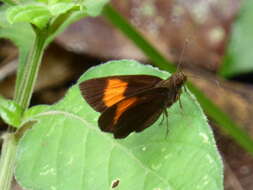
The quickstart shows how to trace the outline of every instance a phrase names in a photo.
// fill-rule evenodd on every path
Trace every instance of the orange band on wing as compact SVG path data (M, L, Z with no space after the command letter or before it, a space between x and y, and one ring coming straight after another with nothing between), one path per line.
M113 124L117 123L118 120L123 113L132 105L139 99L135 97L133 97L125 100L124 100L118 104L116 110L115 115L113 119Z
M106 106L109 107L120 101L125 98L124 93L125 92L127 87L127 83L121 80L117 79L109 79L107 82L107 86L106 86L103 98L103 101Z

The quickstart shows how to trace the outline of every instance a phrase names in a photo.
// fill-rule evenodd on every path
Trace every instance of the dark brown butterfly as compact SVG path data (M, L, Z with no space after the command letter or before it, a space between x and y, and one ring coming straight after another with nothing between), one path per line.
M80 89L84 98L96 111L101 112L98 122L100 129L105 132L113 133L115 138L124 138L134 131L137 132L141 132L155 122L163 112L167 115L166 108L170 107L174 103L179 99L181 93L181 89L187 78L182 72L176 72L167 79L165 80L155 76L145 75L131 75L111 76L100 78L96 78L85 81L80 84Z

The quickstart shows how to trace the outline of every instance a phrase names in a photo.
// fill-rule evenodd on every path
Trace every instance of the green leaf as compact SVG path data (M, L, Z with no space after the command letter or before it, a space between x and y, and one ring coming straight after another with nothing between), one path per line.
M7 6L4 6L0 7L0 18L1 16L0 24L0 37L2 38L6 38L12 41L13 41L13 43L20 48L25 49L29 49L31 46L34 38L34 34L32 30L31 26L25 23L9 24L6 17L6 11L7 11L9 7Z
M86 9L88 15L93 16L98 16L101 12L104 5L110 1L108 0L95 0L97 1L91 0L82 0L83 2L83 4Z
M13 127L18 127L20 125L21 121L21 117L22 111L21 107L14 102L15 101L8 100L0 96L0 116L3 120L6 123L12 126Z
M36 105L38 106L34 106L30 108L26 111L25 112L23 116L23 123L28 122L25 120L30 120L28 119L32 118L37 115L41 113L46 111L46 110L50 108L50 106L46 105Z
M237 19L232 28L231 37L226 55L224 59L223 67L221 69L220 73L225 76L230 76L242 73L251 72L252 72L253 68L252 59L253 61L253 53L252 55L253 48L252 43L253 45L253 27L252 23L253 17L253 1L242 1L243 4Z
M16 5L18 2L15 0L2 0L0 1L8 5Z
M78 3L76 2L71 1L67 0L63 1L53 0L40 0L41 3L35 3L35 2L27 4L13 6L9 9L7 13L7 17L10 23L25 22L31 23L38 27L39 29L43 29L47 26L48 26L50 19L56 19L56 17L60 15L65 13L74 7L81 8L79 4L80 2L84 8L83 13L84 11L87 15L94 16L98 16L101 11L103 7L109 0L95 0L97 1L89 0L85 0L81 1ZM74 10L78 12L78 9Z
M164 189L169 190L185 190L194 189L205 190L209 189L218 190L223 190L223 166L215 144L212 132L200 107L193 96L184 92L181 96L183 109L176 103L168 109L169 134L166 138L166 122L161 123L161 118L152 126L140 133L134 133L121 140L115 140L111 134L101 132L96 124L99 114L88 105L82 97L78 85L74 85L68 92L64 99L56 104L34 114L27 121L37 120L32 129L27 131L20 141L18 146L16 172L16 178L22 187L32 190L46 190L50 189L59 190L74 190L95 189L104 190L111 189L112 181L119 180L118 189L123 190L135 189L144 190ZM111 75L138 74L147 74L167 78L169 74L152 67L142 65L134 61L126 60L114 61L93 68L88 71L80 78L79 82L95 77L99 77Z
M47 7L42 5L36 4L28 4L26 5L18 5L10 8L7 12L7 17L10 23L25 22L31 23L35 25L39 28L42 29L46 27L49 21L52 16L51 12L49 11Z
M74 6L75 7L81 9L79 8L80 6L81 5L77 5L73 3L59 3L49 6L49 9L51 13L53 16L57 16L61 14L63 14L70 10L71 8L72 10Z
M60 3L70 3L74 1L72 0L37 0L37 1L45 3L50 5Z

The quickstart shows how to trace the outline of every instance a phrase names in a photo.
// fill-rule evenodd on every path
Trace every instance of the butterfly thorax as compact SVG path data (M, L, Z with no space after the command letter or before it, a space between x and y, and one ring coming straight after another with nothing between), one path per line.
M179 99L181 93L181 89L185 82L186 82L187 78L182 72L177 72L172 75L166 80L164 80L160 82L155 86L158 88L164 88L168 89L166 92L166 96L167 96L165 104L165 107L169 107L170 106L174 103Z
M163 80L156 85L156 87L160 87L165 88L177 90L177 89L181 89L181 88L184 84L186 82L187 78L182 72L176 72L167 79L165 80Z

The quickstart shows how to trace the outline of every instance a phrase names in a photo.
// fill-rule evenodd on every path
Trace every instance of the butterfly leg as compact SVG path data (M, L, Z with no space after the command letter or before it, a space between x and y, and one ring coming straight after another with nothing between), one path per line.
M193 97L191 96L190 92L186 87L184 84L183 87L184 90L193 101L195 101Z
M163 114L165 118L166 116L165 120L166 118L166 139L167 137L169 132L168 119L168 113L167 109L164 109L164 114Z
M179 99L178 102L179 100L180 112L183 116L184 114L184 112L182 102L180 97Z
M165 117L164 113L163 115L162 113L162 118L160 122L159 121L159 126L161 126L163 124Z
M183 110L183 106L180 98L179 99L179 105L181 109L182 110Z

